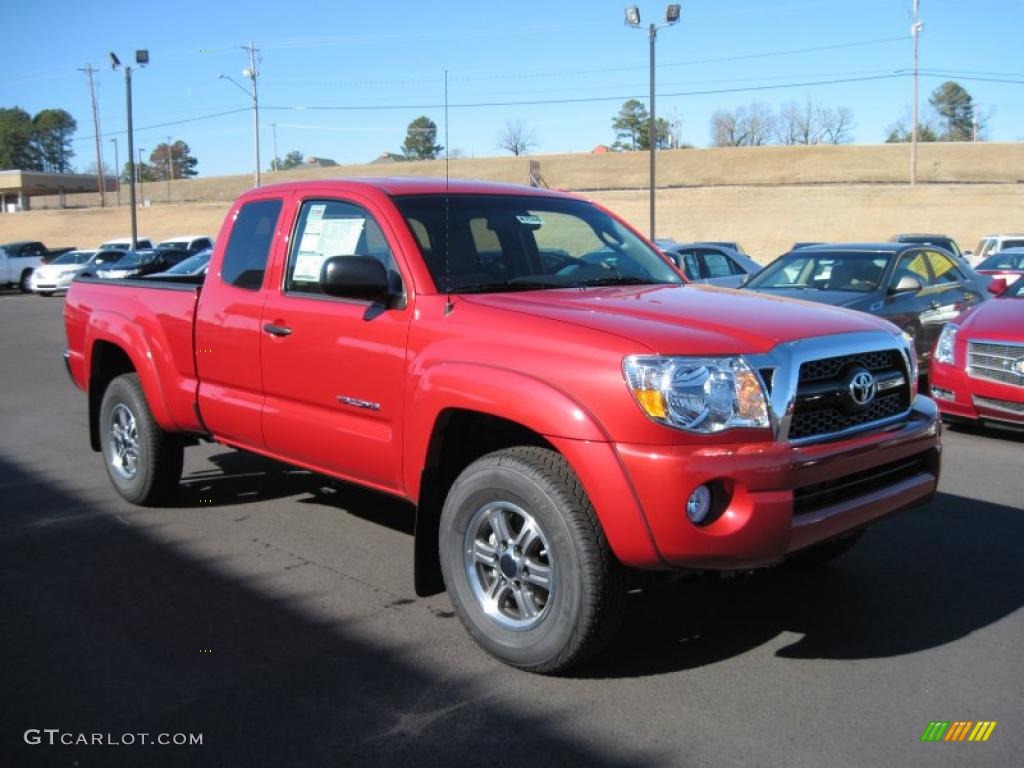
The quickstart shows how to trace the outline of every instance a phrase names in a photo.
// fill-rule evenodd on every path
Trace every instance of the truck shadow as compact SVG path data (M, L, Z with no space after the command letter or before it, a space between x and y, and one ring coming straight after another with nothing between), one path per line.
M891 657L921 651L954 641L1010 615L1024 604L1024 563L1015 546L1024 534L1024 514L1018 509L942 493L926 507L899 515L874 526L851 552L825 566L809 570L786 566L729 579L706 577L651 589L632 597L622 631L607 651L578 673L580 677L607 678L641 676L696 668L722 661L776 641L781 635L795 633L801 636L776 651L778 658L847 660Z
M214 508L298 496L297 502L303 504L323 504L333 506L350 514L410 535L414 534L414 507L400 499L256 455L234 450L227 450L207 457L216 469L189 472L184 476L178 491L167 508Z
M1019 509L942 493L929 506L898 515L873 527L849 554L818 569L802 570L786 566L727 579L709 576L649 588L631 596L623 628L609 649L576 673L578 677L608 678L658 674L719 663L776 640L781 634L796 633L801 636L776 652L782 658L863 659L889 657L944 645L1005 617L1024 605L1024 562L1007 543L1024 540L1024 515ZM298 503L325 505L412 536L414 508L398 499L249 454L229 450L210 457L219 470L187 475L176 506L194 506L197 497L211 498L213 507L299 495Z
M386 646L371 642L350 622L310 611L300 598L290 598L231 572L222 560L196 557L102 505L83 502L47 479L0 455L4 513L0 518L0 637L6 660L0 704L0 765L115 765L138 766L187 765L292 766L315 765L492 765L527 733L531 750L553 765L644 766L658 761L639 747L609 752L592 744L549 715L504 698L490 680L436 668L405 650L416 638L401 639ZM202 746L161 747L25 744L26 729L58 728L66 734L180 733L203 735ZM380 607L380 611L422 611L413 600ZM495 665L498 675L519 675Z

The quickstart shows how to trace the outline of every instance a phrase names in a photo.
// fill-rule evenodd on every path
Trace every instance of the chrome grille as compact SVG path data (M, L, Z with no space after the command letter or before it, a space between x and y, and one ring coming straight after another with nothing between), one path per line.
M968 373L974 377L1017 386L1024 387L1024 374L1016 372L1014 366L1024 360L1024 345L974 341L968 343Z
M789 440L805 440L813 438L825 438L854 428L867 426L899 416L910 407L911 384L904 356L898 349L863 352L805 361L800 365L796 399L788 434ZM877 394L867 406L854 412L836 406L835 400L847 389L847 373L854 367L866 368L876 376L903 374L898 386ZM820 394L823 389L836 397L823 397L804 400L800 395L811 389Z
M1018 402L980 396L974 394L973 401L975 405L1008 412L1024 416L1024 402Z

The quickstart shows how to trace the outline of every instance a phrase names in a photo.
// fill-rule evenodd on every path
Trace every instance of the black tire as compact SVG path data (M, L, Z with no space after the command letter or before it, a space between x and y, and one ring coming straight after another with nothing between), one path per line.
M815 545L795 554L786 560L786 564L796 568L807 569L819 567L827 564L850 551L862 538L864 531L859 531L852 534Z
M624 570L612 553L591 504L570 465L553 450L523 446L491 453L470 464L456 479L447 496L440 521L440 557L443 576L452 604L472 638L485 650L507 664L533 672L549 674L563 672L595 655L612 639L621 622L625 606ZM487 547L492 539L476 541L480 530L492 530L485 510L501 508L522 512L540 531L529 546L538 548L533 561L526 546L516 567L511 546L501 556L499 543L494 543L494 564L479 563L471 557L477 542ZM522 627L509 627L513 619L502 614L501 604L514 612L524 604L518 598L528 599L534 608L542 601L544 606ZM498 598L486 611L479 587L493 575L492 583L509 585L495 590ZM526 526L525 517L508 512L509 528L517 542ZM547 562L549 579L548 589L530 583ZM517 530L513 519L523 520Z
M106 470L117 492L127 501L144 506L158 506L164 503L174 494L182 474L184 448L181 439L162 430L153 418L136 373L119 375L111 381L104 393L100 410L99 436ZM115 418L121 435L128 435L128 440L116 437ZM125 429L126 422L132 424L134 429Z
M18 285L21 292L25 294L31 293L31 281L32 269L25 269L22 274Z

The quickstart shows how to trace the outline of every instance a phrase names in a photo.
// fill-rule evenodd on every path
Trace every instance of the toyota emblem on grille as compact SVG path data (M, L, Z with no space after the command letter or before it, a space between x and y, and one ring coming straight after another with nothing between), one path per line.
M877 387L875 378L868 370L860 369L855 371L849 380L848 385L849 393L854 403L858 406L865 407L874 399Z

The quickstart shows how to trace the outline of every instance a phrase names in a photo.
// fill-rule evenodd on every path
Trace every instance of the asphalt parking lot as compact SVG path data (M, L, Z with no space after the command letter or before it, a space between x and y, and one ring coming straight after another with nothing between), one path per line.
M543 678L515 671L480 653L458 623L445 595L419 600L412 591L411 510L393 500L213 444L189 449L180 494L169 509L135 509L116 496L87 440L84 396L72 387L63 370L62 299L0 294L0 508L0 646L4 650L0 744L1 765L367 765L810 766L1009 765L1020 760L1024 709L1024 437L946 430L942 492L932 505L882 522L846 557L816 572L784 568L726 580L701 578L632 597L625 627L608 651L569 678ZM202 734L202 745L26 745L23 734L31 728L74 734ZM932 720L998 721L986 743L921 743L921 734Z

